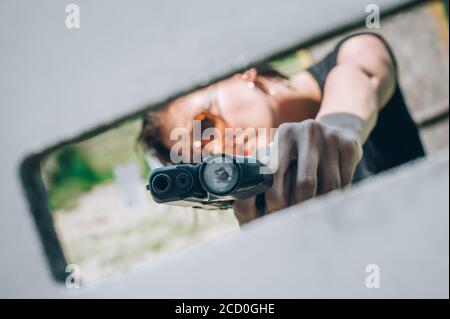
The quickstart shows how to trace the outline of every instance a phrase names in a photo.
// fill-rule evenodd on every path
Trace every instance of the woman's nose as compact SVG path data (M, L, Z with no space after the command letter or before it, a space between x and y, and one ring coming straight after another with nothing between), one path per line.
M208 154L212 154L224 152L224 146L221 140L219 139L215 139L215 140L208 142L205 148L208 153Z
M250 137L244 134L240 134L236 136L231 134L227 136L225 133L225 136L221 136L221 138L217 138L211 141L204 142L203 151L203 156L223 152L230 154L238 155L243 156L248 156L252 154L256 149L257 145L257 137Z

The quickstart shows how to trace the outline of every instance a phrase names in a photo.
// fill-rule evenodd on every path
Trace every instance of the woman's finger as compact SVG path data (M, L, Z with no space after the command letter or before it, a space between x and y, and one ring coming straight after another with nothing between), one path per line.
M276 169L274 170L273 183L272 187L266 191L265 195L266 209L268 213L284 208L288 205L289 190L285 177L291 161L293 152L292 148L293 142L293 134L295 134L292 130L293 126L282 124L279 129L274 144L272 142L270 156L272 157L271 162L277 161ZM276 156L276 159L272 158Z
M322 154L319 165L319 183L319 187L318 191L320 194L324 194L341 187L341 179L340 166L339 159L340 161L339 146L339 138L331 132L323 140Z
M317 191L317 175L320 155L319 151L311 137L304 139L298 146L297 171L295 182L295 188L292 193L292 204L300 203L301 202L314 197Z
M341 183L341 188L351 184L357 166L362 157L362 148L357 142L347 141L341 145L339 153L340 161Z

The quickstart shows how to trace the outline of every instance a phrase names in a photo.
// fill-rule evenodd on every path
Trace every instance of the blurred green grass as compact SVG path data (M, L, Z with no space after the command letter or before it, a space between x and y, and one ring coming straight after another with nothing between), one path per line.
M49 202L52 209L56 210L60 209L67 210L74 207L78 198L82 193L90 191L94 186L105 182L113 180L113 174L111 169L98 170L93 167L90 162L87 153L82 151L75 146L69 145L58 151L55 155L56 164L55 169L50 171L48 177L52 186L49 189Z
M448 19L449 16L449 1L447 0L443 0L444 5L447 16Z
M43 177L47 187L49 204L52 211L63 210L69 210L76 207L79 197L98 185L114 181L114 167L119 164L131 162L137 165L144 180L148 177L150 170L143 155L139 153L136 147L136 138L140 129L140 120L134 120L125 123L115 128L79 143L66 145L53 153L43 162Z

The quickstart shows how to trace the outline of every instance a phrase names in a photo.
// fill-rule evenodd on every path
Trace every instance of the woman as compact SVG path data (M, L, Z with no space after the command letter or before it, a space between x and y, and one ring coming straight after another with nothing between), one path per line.
M150 151L165 163L170 162L169 154L176 141L170 140L170 132L176 127L192 127L192 120L201 120L202 129L210 127L257 128L278 128L278 138L270 145L278 149L278 168L275 173L273 186L265 194L265 212L269 213L348 185L369 175L383 171L424 155L417 129L408 112L397 81L396 61L388 45L381 36L371 33L361 33L346 37L322 60L307 70L299 73L288 79L277 72L267 68L254 68L221 81L207 88L199 90L178 99L160 110L146 113L140 138ZM234 212L241 224L260 216L255 204L255 197L234 203ZM246 153L255 151L253 142L244 139L235 141L243 145ZM223 149L225 143L221 140L207 145L214 145L214 152Z

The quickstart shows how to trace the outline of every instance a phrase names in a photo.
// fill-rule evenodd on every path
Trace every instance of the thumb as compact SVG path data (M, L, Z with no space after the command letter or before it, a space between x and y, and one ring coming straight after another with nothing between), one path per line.
M247 199L241 200L236 200L233 204L233 210L236 217L240 225L242 225L249 222L258 217L258 213L256 205L256 196L254 196Z

